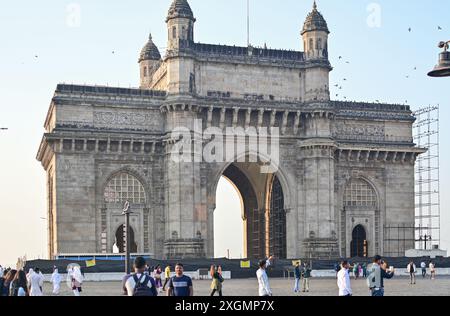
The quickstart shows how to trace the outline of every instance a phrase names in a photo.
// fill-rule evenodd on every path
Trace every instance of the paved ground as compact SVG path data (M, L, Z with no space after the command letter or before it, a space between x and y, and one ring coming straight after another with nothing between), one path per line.
M385 280L385 286L386 296L450 296L450 277L441 277L433 280L418 278L416 285L409 285L409 279L397 277L391 280ZM335 279L311 279L310 293L293 294L293 280L281 279L269 279L274 295L279 296L336 296L338 292ZM223 283L224 288L223 292L224 296L252 296L257 295L257 283L256 279L242 279L238 280L227 280ZM83 286L83 296L116 296L121 295L121 282L86 282ZM207 296L209 292L210 281L194 281L194 294L197 296ZM354 292L354 296L367 296L368 292L365 280L352 280L352 287ZM61 283L61 295L65 296L72 295L65 283ZM46 283L44 287L44 294L51 294L51 284Z

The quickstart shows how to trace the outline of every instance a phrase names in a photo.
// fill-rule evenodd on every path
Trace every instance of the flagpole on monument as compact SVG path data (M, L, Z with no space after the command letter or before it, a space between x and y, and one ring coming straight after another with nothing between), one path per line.
M131 273L130 260L130 237L129 239L130 233L130 228L129 217L132 212L130 210L130 205L129 201L126 201L124 205L123 211L122 215L125 215L126 219L125 230L125 250L126 254L125 265L125 271L128 276Z

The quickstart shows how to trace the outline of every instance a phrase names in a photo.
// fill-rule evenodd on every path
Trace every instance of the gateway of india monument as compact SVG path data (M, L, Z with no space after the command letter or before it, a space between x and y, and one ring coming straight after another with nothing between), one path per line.
M130 226L131 251L164 259L214 258L214 212L216 208L216 189L221 176L230 180L241 194L244 231L244 257L261 258L270 254L282 258L332 258L355 256L403 256L405 251L414 247L415 196L414 187L414 167L417 156L426 150L415 147L412 135L413 114L407 105L338 101L330 100L329 74L332 69L329 59L329 29L316 4L307 16L298 38L293 38L304 51L203 44L194 41L195 17L187 0L173 0L165 20L167 29L167 50L163 57L150 37L139 55L140 87L135 89L58 84L45 121L45 131L37 156L47 175L49 246L49 258L71 253L111 254L116 246L122 252L125 219L121 211L126 200L131 206ZM198 159L205 151L218 157L218 147L212 150L207 144L223 138L204 135L192 142L184 137L173 137L173 131L182 125L194 134L209 129L218 133L232 127L242 130L268 130L268 140L278 146L269 150L279 152L278 159L269 159L250 143L243 152L212 161ZM180 149L181 142L192 159L172 159L173 152ZM246 136L237 141L245 143Z

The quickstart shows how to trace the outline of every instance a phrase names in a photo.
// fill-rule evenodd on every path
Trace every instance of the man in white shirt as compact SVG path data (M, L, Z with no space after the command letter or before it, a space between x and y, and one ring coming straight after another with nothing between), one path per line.
M259 262L259 268L256 273L259 286L259 296L272 296L272 292L270 288L269 281L266 271L266 260L263 260Z
M350 281L349 270L350 265L349 265L348 261L344 261L341 263L341 267L342 267L339 271L337 275L337 283L339 290L339 296L352 296L351 283Z
M145 273L145 269L146 265L145 259L141 257L136 257L134 264L135 273L130 276L125 283L125 287L127 291L128 296L157 296L156 286L154 279Z

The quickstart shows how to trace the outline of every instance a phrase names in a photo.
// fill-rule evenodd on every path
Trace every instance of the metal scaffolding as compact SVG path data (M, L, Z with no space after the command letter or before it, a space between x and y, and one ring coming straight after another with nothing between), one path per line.
M418 157L415 167L415 222L416 230L415 235L416 245L416 249L431 249L440 247L440 187L439 164L439 105L435 106L430 106L417 110L414 114L417 119L413 127L414 133L414 140L418 147L426 148L427 152Z

